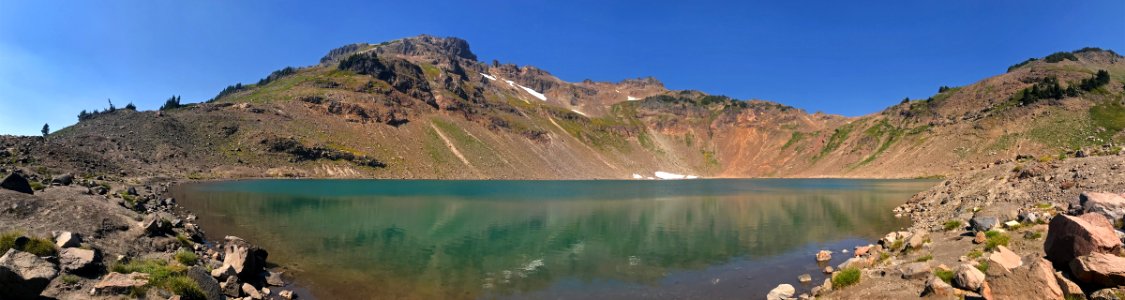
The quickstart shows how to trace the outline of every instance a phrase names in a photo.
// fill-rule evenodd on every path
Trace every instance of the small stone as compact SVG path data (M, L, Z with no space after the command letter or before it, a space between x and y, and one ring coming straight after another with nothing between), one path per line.
M819 262L823 262L830 261L831 259L831 252L827 250L820 250L816 255L816 261Z
M899 270L902 274L902 279L919 279L924 278L931 273L931 269L929 265L925 262L915 262L906 264L899 268Z
M808 283L812 281L811 275L809 274L803 274L798 276L798 281L802 283Z
M830 274L834 272L834 270L832 266L827 266L823 269L823 273L828 274Z
M252 299L258 300L263 299L263 296L258 290L248 283L243 283L241 287L242 292Z
M1011 229L1020 226L1021 224L1017 221L1011 220L1013 221L1008 221L1004 223L1005 228Z
M282 299L289 300L296 299L297 297L298 296L291 291L289 290L283 290L278 293L278 294Z

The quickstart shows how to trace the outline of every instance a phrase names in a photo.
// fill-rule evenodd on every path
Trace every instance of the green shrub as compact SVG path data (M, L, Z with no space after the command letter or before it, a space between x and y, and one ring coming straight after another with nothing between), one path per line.
M965 255L969 258L974 259L975 259L979 258L983 256L983 252L981 250L977 249L974 249Z
M955 276L955 273L951 270L935 269L933 273L936 277L940 278L943 281L947 283L951 283L952 278Z
M46 188L46 186L40 182L36 181L30 181L29 184L32 189L36 191L38 191L42 190Z
M992 230L987 232L986 233L985 251L990 251L994 250L999 246L1007 246L1009 242L1009 236L1004 233L997 231Z
M183 234L177 234L176 237L177 241L183 246L186 247L190 247L194 244L193 243L190 239Z
M1034 240L1038 239L1042 237L1042 232L1038 231L1033 231L1026 234L1024 235L1025 239Z
M61 276L60 277L61 282L68 285L72 285L78 283L80 279L78 276L71 274L65 274Z
M950 231L961 228L964 224L962 221L958 220L950 220L944 223L944 230L946 231Z
M853 267L849 267L841 270L838 273L833 275L831 279L833 289L837 289L842 288L853 285L859 282L861 277L861 273L860 269Z
M190 278L185 275L187 267L179 265L170 265L167 261L154 259L140 259L124 263L115 264L110 267L111 271L126 274L134 272L145 273L150 275L150 280L148 284L141 288L132 290L131 293L137 295L141 295L145 294L144 288L155 287L164 289L181 296L185 299L204 299L203 293L199 286Z
M13 248L39 256L55 256L57 253L54 243L46 239L31 237L29 242L22 247L15 247L15 239L18 237L23 235L22 233L13 231L0 235L0 254L4 253Z
M193 252L185 249L180 249L174 256L175 260L186 266L191 266L196 264L198 260L198 256Z
M916 259L915 258L915 262L923 262L928 261L933 259L933 256L929 254L923 256L921 256Z

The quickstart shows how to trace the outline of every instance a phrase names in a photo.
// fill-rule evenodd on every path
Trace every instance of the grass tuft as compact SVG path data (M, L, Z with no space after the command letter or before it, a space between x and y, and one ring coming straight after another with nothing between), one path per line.
M1009 242L1009 236L1006 234L995 230L991 230L986 233L985 251L990 251L994 250L999 246L1008 246Z
M944 223L944 230L946 231L950 231L958 229L963 227L964 225L963 221L957 220L949 220Z
M947 283L951 283L952 279L955 275L955 273L951 270L935 269L933 273L934 273L935 276L939 278L943 281Z
M195 265L198 261L198 256L194 252L184 249L180 249L174 256L175 260L182 264L186 266L190 266Z
M861 273L860 269L853 267L849 267L841 270L833 276L831 280L833 289L837 289L842 288L853 285L859 282L861 277Z
M0 235L0 255L13 248L39 256L55 256L57 253L54 243L46 239L31 237L29 242L22 247L15 247L15 239L23 235L21 232L12 231Z
M168 261L153 259L142 259L131 261L127 263L121 263L111 266L111 271L126 274L136 272L150 274L150 282L142 288L131 291L132 294L141 295L145 294L144 288L155 287L167 290L186 299L205 299L204 293L195 281L185 275L187 268L186 266L168 264Z
M921 256L916 259L915 258L915 262L924 262L929 261L933 259L933 256L929 254L923 256Z

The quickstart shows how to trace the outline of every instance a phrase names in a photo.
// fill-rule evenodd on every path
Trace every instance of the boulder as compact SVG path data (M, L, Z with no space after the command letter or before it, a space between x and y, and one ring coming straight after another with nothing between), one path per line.
M246 242L240 238L232 236L225 237L224 252L225 252L223 265L231 266L242 282L255 282L264 270L268 254L265 250Z
M77 248L63 248L59 254L59 260L62 270L72 273L80 273L86 271L92 271L99 257L97 252L93 250Z
M1003 245L997 247L996 251L991 253L987 259L991 262L991 266L998 266L1003 267L1003 270L1010 271L1023 265L1022 259L1015 253Z
M237 276L237 273L232 266L228 265L222 265L221 267L214 269L210 272L210 275L218 280L222 281L226 281L228 277L233 276Z
M825 262L831 260L831 252L827 250L820 250L816 255L816 261L819 262Z
M954 288L950 285L939 278L935 276L931 276L926 282L926 285L923 291L921 296L925 297L928 296L934 296L943 298L947 298L953 296Z
M1055 277L1056 281L1060 288L1063 294L1065 299L1085 299L1086 297L1080 286L1064 276L1061 271L1055 271Z
M859 246L855 247L854 252L853 251L855 257L858 257L866 255L871 249L873 247L870 245L866 246Z
M0 189L5 189L28 194L33 194L34 192L27 180L17 173L11 173L5 178L0 183Z
M1125 286L1125 258L1109 254L1095 252L1088 255L1079 257L1070 262L1070 268L1072 273L1078 281L1091 285L1104 287Z
M978 231L987 231L992 229L996 227L999 223L999 219L994 216L974 216L970 221L970 226L973 230Z
M219 282L209 275L206 270L198 266L194 266L187 271L187 276L197 283L207 300L219 300L223 299L222 293L220 287Z
M1076 257L1088 255L1092 253L1116 253L1121 250L1122 243L1112 228L1108 226L1108 222L1103 216L1096 214L1085 214L1080 217L1076 217L1065 215L1058 215L1050 221L1047 235L1044 244L1044 250L1048 259L1053 262L1060 265L1066 265Z
M784 300L788 299L792 297L796 291L792 285L786 284L780 284L769 292L766 297L767 300Z
M121 294L128 293L131 288L136 287L140 287L148 284L150 278L150 274L135 272L128 274L113 272L104 276L102 280L95 284L94 291L98 293Z
M57 236L56 241L56 246L60 248L76 247L80 246L81 242L81 238L77 233L73 233L68 231L63 231Z
M13 249L9 249L0 259L0 299L35 299L47 287L51 280L59 274L56 265L33 254Z
M241 286L237 280L237 276L230 276L223 282L219 284L223 294L229 297L240 297L242 294L241 290Z
M921 249L926 240L928 233L924 231L916 231L912 233L908 239L905 245L911 249Z
M1029 211L1024 211L1019 214L1019 221L1029 223L1038 223L1040 219L1039 218L1039 214Z
M906 264L900 267L899 270L902 274L902 279L920 279L930 275L931 269L927 262L915 262Z
M803 274L798 276L798 281L801 283L808 283L812 281L811 275L809 274Z
M74 179L74 176L70 174L66 174L58 176L52 179L51 183L55 185L57 185L68 186L72 184Z
M823 273L828 274L830 274L834 272L834 268L831 266L827 266L823 269Z
M267 284L273 286L283 286L286 284L285 283L281 275L281 273L275 272L268 272L268 274L266 274L265 279Z
M145 233L150 236L158 236L165 235L170 232L171 228L170 223L164 219L156 215L151 215L144 220L140 225L144 230Z
M1063 293L1054 275L1055 271L1050 262L1042 258L1028 257L1027 264L997 276L990 276L987 283L993 293L1005 298L1035 300L1040 299L1044 300L1053 299L1063 299ZM990 273L993 267L989 267Z
M969 264L961 264L958 268L952 281L953 285L958 288L976 292L982 289L985 279L985 274Z
M1081 208L1084 213L1095 213L1103 215L1109 220L1118 220L1125 217L1125 196L1111 193L1087 192L1083 192L1079 197Z
M263 295L254 287L248 283L242 283L241 288L242 292L252 299L258 300L263 299Z

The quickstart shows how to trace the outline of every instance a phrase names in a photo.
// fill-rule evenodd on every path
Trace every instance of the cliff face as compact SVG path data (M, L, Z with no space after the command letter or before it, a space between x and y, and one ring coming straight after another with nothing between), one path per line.
M851 118L807 112L768 101L738 100L691 91L670 91L653 78L608 82L565 82L538 68L477 61L467 42L459 39L421 36L377 44L353 44L333 50L316 65L276 72L257 84L232 86L211 102L158 112L125 110L96 114L41 141L4 138L5 148L28 147L30 158L55 167L88 174L162 175L201 178L292 176L405 178L474 178L552 179L652 177L658 171L707 177L909 177L949 175L1020 155L1046 159L1084 148L1085 153L1114 152L1124 139L1125 113L1122 103L1125 60L1110 51L1087 49L1065 54L1065 58L1030 61L1003 74L963 87L944 88L930 99L909 101L866 116ZM1105 70L1105 80L1099 80L1098 70Z

